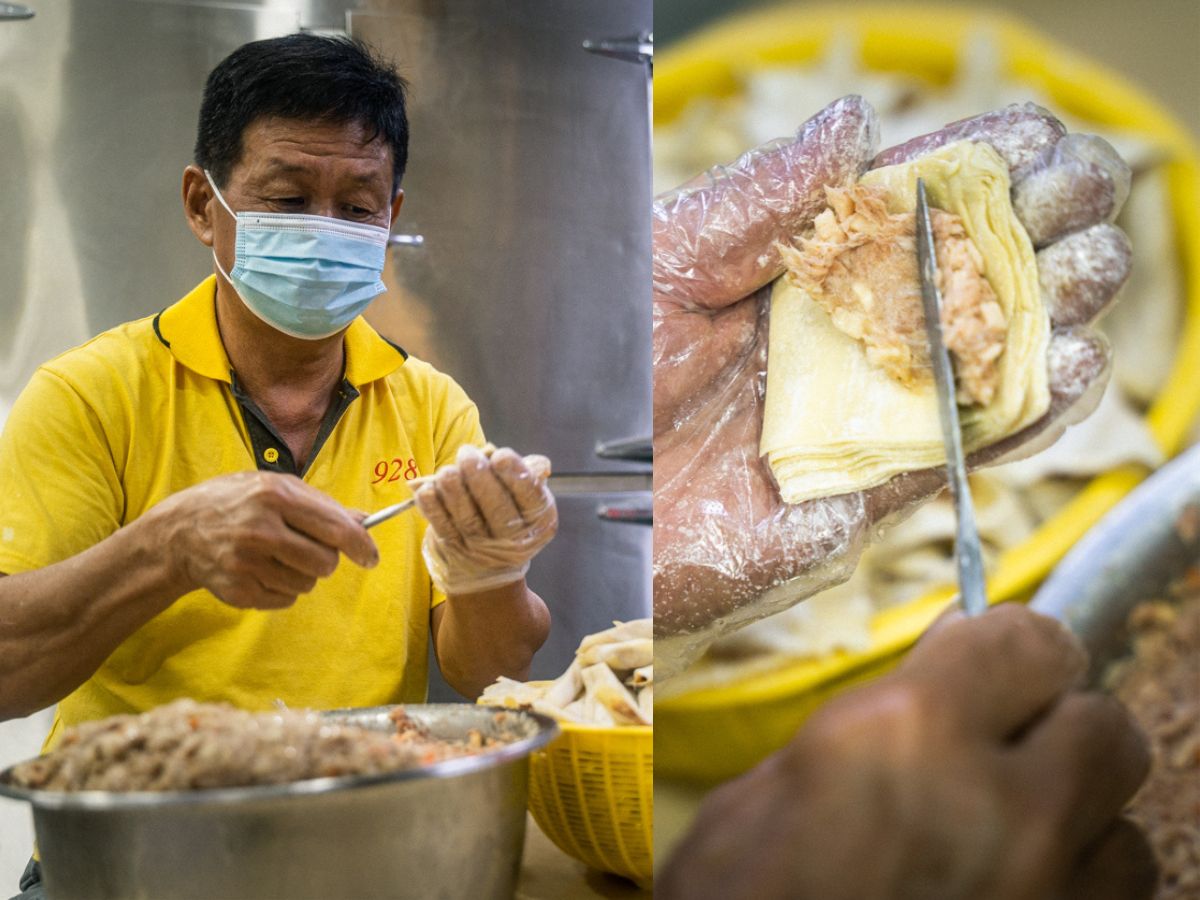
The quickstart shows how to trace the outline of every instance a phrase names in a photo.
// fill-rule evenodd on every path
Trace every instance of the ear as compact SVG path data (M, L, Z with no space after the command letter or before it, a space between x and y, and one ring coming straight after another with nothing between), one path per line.
M391 206L391 213L390 224L394 224L397 218L404 199L404 193L403 189L398 189L395 196L392 201Z
M208 247L212 247L214 238L213 233L212 213L216 203L214 193L203 171L195 165L189 165L184 169L182 185L182 196L185 214L189 227L201 243Z

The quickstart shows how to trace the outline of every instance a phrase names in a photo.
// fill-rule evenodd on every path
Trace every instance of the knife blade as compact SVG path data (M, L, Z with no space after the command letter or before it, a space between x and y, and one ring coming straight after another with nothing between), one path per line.
M941 297L937 279L937 266L932 227L924 181L917 178L916 240L923 309L937 396L939 416L947 458L947 473L956 515L955 553L959 587L959 600L967 615L978 615L988 608L979 537L966 470L953 373L943 337L940 315Z
M593 494L640 492L652 490L652 473L647 471L621 472L555 473L547 477L547 484L555 495ZM410 498L404 501L384 508L366 517L362 522L363 528L370 528L415 506L415 500Z

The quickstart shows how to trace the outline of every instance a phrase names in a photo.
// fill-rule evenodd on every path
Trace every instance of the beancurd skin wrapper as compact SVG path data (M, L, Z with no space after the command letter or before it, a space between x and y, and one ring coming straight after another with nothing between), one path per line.
M640 638L608 644L598 644L579 651L577 658L580 665L585 667L598 663L604 663L614 669L631 670L652 664L653 660L653 639Z
M653 723L653 685L647 684L637 695L638 709L642 717L648 725Z
M767 457L786 503L874 488L903 472L936 466L946 462L933 383L906 387L867 360L863 345L836 328L824 310L804 291L780 277L772 290L768 354L767 391L760 451ZM1034 422L1048 410L1050 400L1046 356L1050 333L1048 316L1041 301L1034 248L1012 210L1007 166L991 146L964 141L951 144L915 161L869 171L860 182L886 188L890 214L914 211L917 177L924 179L931 206L957 214L984 261L983 271L1008 321L998 389L988 405L959 408L967 453L992 443Z
M480 699L486 703L513 707L530 704L542 700L546 689L539 685L521 682L502 676L495 683L487 687L482 693Z
M583 688L581 674L581 667L579 661L575 660L563 674L551 684L545 692L543 699L550 705L561 708L565 708L579 695Z
M584 637L577 650L577 655L593 647L600 645L640 639L652 639L652 621L649 617L625 622L615 622L613 627Z
M582 677L588 696L607 709L615 721L630 724L647 724L640 711L636 699L623 685L609 666L602 662L582 669Z
M560 720L608 727L650 724L652 720L653 647L651 619L645 618L628 622L614 622L614 627L587 636L581 641L574 660L565 672L552 682L526 683L502 676L483 691L480 701L497 705L528 708Z

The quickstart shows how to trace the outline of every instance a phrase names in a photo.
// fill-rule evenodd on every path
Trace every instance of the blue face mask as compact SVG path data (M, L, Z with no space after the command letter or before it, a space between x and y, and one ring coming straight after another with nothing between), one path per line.
M274 328L291 336L315 340L333 335L348 325L386 288L380 277L384 266L389 229L314 215L260 212L233 213L206 170L205 174L222 206L236 219L236 252L234 268L227 274L213 255L216 266L251 311Z

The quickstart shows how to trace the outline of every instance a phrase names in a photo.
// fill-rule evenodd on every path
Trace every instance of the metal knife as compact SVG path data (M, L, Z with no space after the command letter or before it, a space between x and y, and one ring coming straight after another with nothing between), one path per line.
M987 609L987 601L979 538L966 470L953 373L943 338L940 316L941 298L938 286L935 248L924 181L917 178L916 230L918 263L924 315L937 396L940 420L946 452L948 477L956 514L956 531L955 552L961 605L968 615L978 615Z
M652 490L652 472L625 472L564 473L554 473L547 477L547 484L555 495L623 493ZM404 501L384 508L366 517L361 524L366 528L370 528L415 506L415 500L410 498Z

